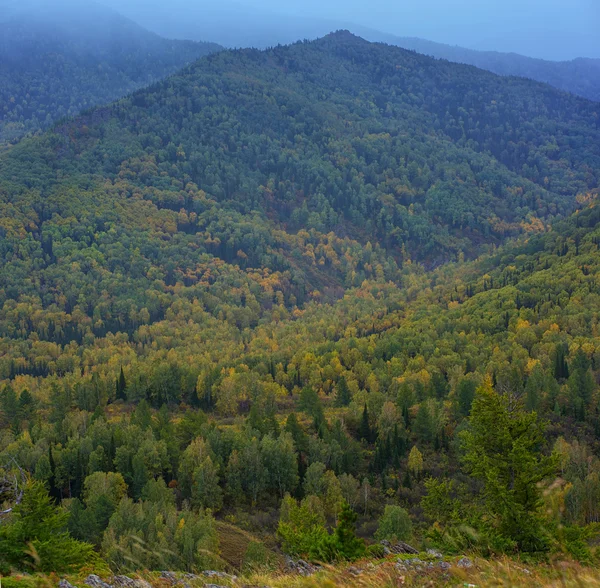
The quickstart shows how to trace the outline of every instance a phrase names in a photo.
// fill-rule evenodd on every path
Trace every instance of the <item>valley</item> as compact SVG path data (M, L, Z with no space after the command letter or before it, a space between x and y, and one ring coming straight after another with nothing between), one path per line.
M598 558L600 306L600 126L597 103L532 80L509 77L365 39L343 29L315 40L259 50L167 41L139 29L140 61L116 58L116 82L88 99L77 80L88 75L94 89L104 80L104 66L60 62L60 72L74 72L66 101L54 94L66 118L40 118L47 100L24 88L0 124L0 135L12 145L0 153L0 569L5 585L55 585L60 577L82 587L93 573L106 579L125 574L137 586L204 585L210 569L220 585L356 586L439 585L594 585ZM407 542L416 553L389 551ZM307 560L311 576L303 577L299 560ZM27 49L36 67L45 62Z

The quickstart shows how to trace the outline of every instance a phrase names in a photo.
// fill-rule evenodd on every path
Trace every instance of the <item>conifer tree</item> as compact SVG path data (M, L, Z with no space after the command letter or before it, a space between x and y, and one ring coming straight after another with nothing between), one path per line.
M342 376L339 380L337 385L336 392L335 405L338 407L345 407L349 405L351 401L351 395L350 390L347 384L345 377Z
M508 396L496 393L489 381L477 390L471 413L469 428L461 433L465 453L463 459L469 474L483 482L483 507L489 531L514 543L515 547L522 551L542 551L548 549L548 542L543 523L544 518L539 483L557 470L555 457L542 454L541 449L544 439L543 427L535 412L526 412Z
M359 436L361 440L365 440L367 443L371 443L371 430L369 420L369 415L367 405L365 402L359 431Z
M126 390L127 386L126 381L124 374L123 368L121 365L119 376L116 383L116 398L122 400L126 401Z
M365 545L363 540L357 537L355 528L358 516L352 509L348 503L344 501L341 508L338 518L338 523L334 533L336 550L340 558L352 561L361 557L365 551Z
M0 524L0 570L6 571L13 569L24 571L56 572L60 573L76 571L85 565L98 563L98 558L91 545L72 538L67 529L69 513L54 504L44 484L38 481L30 481L25 489L21 502L15 506L8 519Z

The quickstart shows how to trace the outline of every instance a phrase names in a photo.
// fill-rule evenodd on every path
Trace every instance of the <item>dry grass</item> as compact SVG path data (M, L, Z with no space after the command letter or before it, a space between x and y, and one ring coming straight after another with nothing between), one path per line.
M582 566L572 562L557 562L553 564L526 565L518 561L505 558L491 561L482 559L475 559L473 568L466 569L452 567L446 572L436 569L419 573L413 571L401 572L396 569L394 557L380 562L359 562L351 566L328 566L318 573L310 577L303 577L296 574L267 572L244 575L234 582L222 578L190 580L184 581L194 588L203 588L206 582L238 588L379 588L418 587L451 587L471 588L495 587L534 588L542 587L559 588L600 587L600 569ZM15 586L27 588L50 588L57 585L58 576L28 576L5 578L0 585L9 588ZM138 575L156 588L167 588L167 583L159 580L157 573L146 573ZM74 586L84 587L84 576L68 578ZM362 570L358 576L353 573L357 569Z
M308 578L291 575L259 574L242 579L241 585L264 586L275 588L380 588L443 586L475 587L513 587L517 588L550 587L600 587L600 569L587 568L571 563L564 563L552 565L538 565L529 567L513 560L505 559L490 561L477 559L473 568L465 569L453 567L447 572L436 570L419 573L397 571L393 560L372 564L351 566L364 570L358 577L351 573L348 567L328 568L316 575Z
M251 543L263 543L260 539L250 533L245 531L234 525L221 521L216 521L216 527L219 539L220 557L227 562L232 569L242 569L244 562L244 558ZM281 564L283 564L283 558L272 550L268 550L271 558Z

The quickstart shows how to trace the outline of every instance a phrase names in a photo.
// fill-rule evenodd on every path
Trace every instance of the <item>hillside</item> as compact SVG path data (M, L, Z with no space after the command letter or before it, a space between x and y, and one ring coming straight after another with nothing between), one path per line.
M0 144L14 142L25 134L47 128L59 119L77 114L98 104L109 102L167 76L186 64L221 48L215 44L167 40L145 30L117 13L91 2L66 3L56 5L23 3L18 10L7 12L0 17L0 102L3 106L0 116Z
M42 136L24 140L0 156L0 378L0 491L8 516L0 518L0 573L26 569L59 572L90 566L117 572L277 567L281 551L321 561L384 557L380 539L410 541L421 550L435 546L454 561L466 553L597 563L598 430L600 219L597 205L600 140L596 104L527 80L509 78L363 40L342 31L317 41L266 50L225 51L202 59L152 87L58 125Z
M505 76L518 76L550 84L557 88L594 101L600 101L600 59L580 58L569 61L552 61L532 58L514 53L505 53L490 51L478 51L456 46L452 46L416 38L403 38L374 32L366 36L369 40L385 42L416 51L423 54L454 62L468 64Z
M220 207L246 214L253 212L295 233L301 227L382 244L399 260L406 254L433 264L464 254L474 254L487 243L497 243L533 224L546 222L573 209L577 198L597 186L600 156L598 119L595 104L556 92L549 87L517 79L507 80L472 68L438 61L396 48L368 43L343 31L318 41L265 51L247 50L217 54L161 84L55 130L54 135L22 147L0 164L9 178L11 166L37 152L40 167L24 170L21 184L31 188L56 186L51 169L59 168L68 173L127 178L147 200L166 199L158 206L178 212L182 207L181 192L190 182L219 202Z

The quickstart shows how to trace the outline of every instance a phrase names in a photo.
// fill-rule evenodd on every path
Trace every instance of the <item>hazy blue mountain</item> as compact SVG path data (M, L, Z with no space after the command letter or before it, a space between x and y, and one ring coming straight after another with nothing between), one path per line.
M308 39L313 40L341 28L352 28L342 19L325 19L316 17L292 16L264 9L256 9L234 1L224 0L214 4L206 2L188 2L188 0L173 0L167 3L160 0L129 0L125 3L118 0L101 0L107 5L139 23L144 27L168 38L211 41L230 48L241 47L267 48L281 44L289 44L299 40Z
M390 43L428 55L455 62L468 64L503 75L524 77L547 83L555 87L596 101L600 100L600 59L580 58L570 61L552 61L532 58L514 53L505 53L490 51L478 51L457 46L452 46L416 38L405 38L368 31L365 36L370 39Z
M214 4L203 2L190 3L186 0L174 0L167 4L160 0L102 0L147 28L167 37L196 40L209 40L228 47L249 47L264 48L281 44L287 44L304 39L315 39L335 30L345 28L370 41L396 45L439 58L474 65L501 75L512 75L530 78L593 100L600 100L600 59L577 59L572 61L558 62L532 58L517 54L475 50L414 38L390 34L364 26L345 21L345 17L337 19L288 15L276 12L274 8L251 9L248 4L225 1Z
M0 143L16 140L27 133L43 129L59 118L72 115L97 104L111 101L165 77L186 64L221 48L215 44L165 39L111 10L92 2L65 3L51 8L44 3L28 2L21 4L11 4L0 20L0 103L4 106L0 113Z

